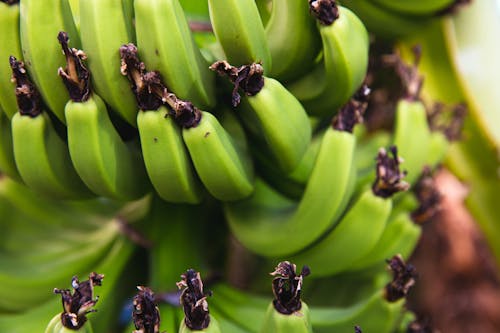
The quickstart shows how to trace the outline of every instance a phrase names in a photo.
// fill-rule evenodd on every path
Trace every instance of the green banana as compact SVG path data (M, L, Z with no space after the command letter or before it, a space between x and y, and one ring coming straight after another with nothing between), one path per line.
M277 164L282 171L287 172L291 171L298 165L311 141L311 124L304 109L298 100L277 80L263 76L263 69L261 65L255 63L237 68L224 61L220 61L211 65L211 68L222 76L227 76L234 85L232 100L233 108L242 102L242 107L238 114L244 126L249 131L249 136L259 147L270 160ZM239 87L246 95L242 100L237 92Z
M237 66L246 65L255 62L260 62L267 74L272 69L272 61L263 24L260 18L257 6L254 0L208 0L209 12L213 30L218 41L221 45L227 60L231 63Z
M59 314L55 316L54 316L47 326L45 333L70 333L74 332L85 333L93 333L92 327L90 323L88 323L80 328L75 330L76 329L70 329L64 326L61 322L61 315Z
M318 242L305 250L293 256L291 260L300 264L306 264L311 267L316 277L333 275L349 269L353 263L368 254L375 246L382 235L391 212L392 206L391 196L395 193L408 189L408 184L402 181L404 174L399 171L399 161L395 147L392 151L393 158L389 157L384 149L379 150L377 165L377 177L371 188L362 193L352 204L345 214L335 227L321 238Z
M22 181L16 166L14 156L11 125L10 121L5 114L0 112L0 171L9 177L17 181L23 182Z
M295 264L286 261L279 263L271 274L275 276L272 285L275 298L268 307L259 333L286 333L290 332L299 333L312 333L312 327L309 308L305 302L301 300L302 285L304 277L310 274L308 267L304 266L300 274L297 275Z
M72 15L70 6L67 1L55 0L44 1L30 0L22 0L20 4L20 36L24 63L31 77L38 88L46 105L61 122L65 123L64 107L69 96L57 73L58 68L64 64L64 56L61 52L57 37L59 31L65 31L73 37L73 43L76 47L80 47L80 41Z
M279 257L295 253L310 245L328 230L334 226L347 204L353 192L356 175L353 158L355 153L356 141L356 136L352 134L354 126L361 120L365 105L363 101L366 95L362 91L358 101L354 100L343 108L323 135L316 159L305 189L300 201L296 202L282 196L261 180L257 180L254 193L249 199L234 203L224 204L224 214L232 232L242 244L253 252L266 257ZM314 225L309 224L314 220Z
M145 195L149 189L149 183L142 159L138 148L133 146L135 142L124 142L111 121L105 103L99 96L90 90L90 73L82 63L82 52L68 47L68 35L61 31L59 37L67 62L66 70L59 68L59 73L71 95L71 99L66 103L65 111L67 126L69 152L73 163L78 174L86 185L96 194L120 200L133 200Z
M20 21L19 1L4 2L0 1L0 31L2 31L2 37L0 40L0 107L10 120L17 111L17 102L15 94L15 88L11 81L11 69L9 65L9 56L13 56L18 59L22 59L22 54L20 40Z
M457 1L453 0L426 0L418 1L396 0L369 0L388 10L405 15L426 16L431 16L435 15L439 12L444 10L452 5Z
M312 68L314 61L318 55L321 48L321 39L316 27L314 18L310 15L308 2L301 0L274 0L272 3L272 9L269 20L265 26L265 31L273 65L271 70L268 75L282 82L292 80L302 75Z
M13 116L11 123L14 158L20 175L24 183L34 190L55 198L73 199L91 197L91 193L79 177L72 164L67 144L60 137L47 113L42 110L41 100L36 88L29 79L23 63L11 56L10 61L16 85L16 93L19 104L19 111Z
M182 280L177 283L179 289L183 289L180 298L180 302L184 312L184 318L180 324L179 333L203 332L210 333L220 333L221 331L217 320L209 314L209 310L208 306L207 297L203 288L203 283L199 273L192 269L188 269L185 273L181 275Z
M350 9L360 17L360 18L366 26L369 32L373 33L378 37L382 39L391 40L397 39L403 37L412 35L421 30L423 26L428 25L433 19L429 17L418 17L410 15L406 15L389 11L379 5L373 1L347 0L342 0L342 4ZM406 1L412 3L416 1Z
M209 70L208 65L197 46L189 29L188 23L181 6L178 0L136 0L134 2L137 43L141 59L145 62L150 70L159 71L166 86L180 98L191 102L201 109L211 108L215 105L214 84L214 74Z
M369 44L368 34L361 20L350 10L341 6L334 6L338 11L338 18L323 23L321 15L318 19L318 27L322 42L322 60L308 74L291 83L287 84L287 88L299 99L309 114L319 116L330 116L336 113L339 108L346 103L362 84L367 72ZM321 1L314 1L311 3L321 3Z
M136 102L128 81L120 72L120 58L119 49L123 44L134 42L135 34L133 30L133 0L80 0L79 4L80 16L80 32L83 48L88 57L89 70L93 73L92 84L97 94L116 112L132 126L136 126L137 109ZM69 35L74 36L71 32L67 31Z

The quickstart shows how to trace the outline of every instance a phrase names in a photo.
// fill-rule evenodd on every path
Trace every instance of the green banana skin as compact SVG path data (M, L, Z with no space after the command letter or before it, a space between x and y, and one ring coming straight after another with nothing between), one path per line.
M92 327L90 323L86 321L85 325L81 328L77 330L69 329L63 326L61 322L61 318L59 313L52 318L52 319L47 326L47 327L44 332L47 333L72 333L76 332L81 333L93 333Z
M61 300L53 298L49 301L41 305L28 307L26 311L17 313L0 313L0 330L4 332L28 333L39 332L44 332L47 326L47 319L51 317L55 313L61 309Z
M254 0L208 0L209 8L210 18L215 35L219 43L221 44L228 62L235 66L247 65L256 62L261 62L266 73L270 71L272 67L272 61L266 38L264 27L259 14L257 6Z
M133 148L131 144L123 142L110 120L104 102L97 94L93 94L86 102L80 102L68 101L65 110L67 122L69 151L76 170L80 177L91 190L98 195L126 201L140 198L149 191L150 185L140 153Z
M392 208L392 200L379 197L375 195L371 189L362 193L359 197L346 212L346 213L336 226L317 243L304 251L292 257L291 261L300 265L307 264L314 273L314 277L318 277L329 276L346 270L351 267L352 263L368 254L375 246L382 235L384 230Z
M8 62L9 56L12 55L18 59L22 59L22 54L20 41L19 20L19 3L10 5L0 2L0 31L2 31L2 38L0 38L0 107L9 119L18 111L15 93L15 87L11 81L12 72Z
M44 112L33 118L27 115L22 115L18 112L13 117L11 121L13 148L14 156L18 171L24 183L34 190L54 198L65 199L73 199L90 198L92 194L79 177L72 164L67 144L59 136L56 132L48 115Z
M133 21L132 15L133 11L133 0L80 0L79 4L80 16L80 32L83 48L88 57L88 66L92 74L92 85L96 93L116 112L132 126L136 127L137 102L130 88L129 80L120 73L121 62L119 48L123 45L134 41L135 34L132 27ZM68 36L74 36L69 31Z
M213 333L221 333L221 329L219 325L217 320L213 317L215 316L210 315L210 323L208 327L204 329L200 330L196 330L188 328L186 325L183 319L179 328L178 333L192 333L196 332Z
M0 171L9 177L17 181L22 182L21 177L17 169L15 162L14 156L12 134L11 125L10 121L5 114L1 113L0 109Z
M198 107L203 109L212 108L215 104L214 73L209 70L209 66L203 57L194 40L182 8L178 0L136 0L134 2L137 43L140 57L147 65L149 70L159 71L166 86L181 99L190 101Z
M54 0L41 1L33 0L22 0L20 4L20 34L23 58L30 76L39 90L45 103L52 112L61 122L65 123L64 112L65 103L69 99L69 95L58 74L58 68L64 65L65 61L57 36L60 31L66 31L72 38L72 43L76 49L80 47L80 41L68 1Z
M404 167L407 173L406 181L413 185L416 182L428 160L429 147L431 134L427 120L427 116L425 107L423 103L419 101L414 101L403 99L398 102L396 112L396 118L394 128L394 133L393 144L397 146L400 154L404 160Z
M141 144L141 148L145 166L151 183L160 197L168 202L197 204L201 202L203 198L203 188L196 174L190 158L189 153L182 139L182 130L169 114L168 110L164 106L157 110L142 110L137 113L137 123Z
M248 129L252 138L261 145L264 150L266 155L284 172L289 172L296 168L302 158L310 143L312 135L311 125L306 112L298 100L278 81L268 77L264 77L264 86L260 92L253 96L247 96L242 99L241 109L238 113L242 120L243 125Z
M368 33L362 21L350 10L339 5L339 18L330 25L323 25L317 23L322 40L323 56L321 61L310 73L295 81L287 84L287 88L298 98L310 115L319 116L332 116L343 105L347 102L363 82L368 68L368 60L369 42Z
M377 4L381 7L385 7L387 10L403 14L403 15L430 16L436 15L440 10L443 10L452 5L456 1L452 0L426 0L418 1L396 0L368 0Z
M420 30L431 21L432 18L418 17L391 12L383 8L372 1L354 0L342 0L342 4L350 9L357 14L366 26L369 32L373 33L381 39L392 40L415 34L415 32Z
M265 27L266 36L273 64L272 69L268 75L282 82L293 80L307 72L313 65L315 60L318 55L321 48L321 41L314 18L310 15L308 2L300 0L274 0L272 3L272 9L270 17Z
M414 249L420 237L422 231L420 227L413 222L407 212L403 212L389 219L388 223L375 247L371 250L369 254L353 263L351 269L352 270L357 270L369 267L373 265L381 265L385 264L385 260L391 258L394 254L399 254L404 258L408 258Z
M288 315L279 313L274 307L273 303L271 302L268 307L263 323L259 332L262 333L312 333L312 327L310 319L310 312L309 308L305 302L303 302L300 310Z
M254 191L254 178L252 161L248 151L235 141L230 134L222 126L215 116L205 111L201 111L201 120L199 124L194 127L183 129L182 133L184 141L187 147L196 170L202 182L210 194L222 201L230 201L239 200L249 196Z
M256 182L254 194L247 200L224 205L225 216L234 235L242 244L253 252L268 257L278 257L295 253L312 243L333 225L345 207L352 192L355 175L353 171L353 160L356 138L351 133L338 131L331 128L324 135L315 165L303 196L300 202L294 202L281 196L260 180ZM309 224L314 220L314 228ZM296 235L291 242L291 235Z
M385 300L383 290L379 290L368 298L352 306L345 308L324 308L316 307L311 310L311 320L313 323L314 332L321 333L352 333L354 325L359 325L364 331L368 332L389 333L393 331L404 309L404 299L391 303Z

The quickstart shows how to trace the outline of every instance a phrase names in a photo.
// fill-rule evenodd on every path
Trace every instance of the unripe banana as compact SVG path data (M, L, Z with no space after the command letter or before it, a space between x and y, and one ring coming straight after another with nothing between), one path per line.
M46 330L45 328L45 333L76 333L74 332L81 333L93 333L93 331L92 327L90 323L85 324L84 326L76 330L74 329L70 329L64 326L63 325L61 321L61 314L57 314L48 324Z
M333 11L332 16L337 14L338 18L325 21L323 17L319 16L318 28L322 38L323 56L321 61L310 73L287 85L288 89L299 99L309 114L321 116L330 116L336 113L338 108L346 103L361 85L367 73L369 44L368 34L361 20L350 10L341 6L335 7L339 12ZM329 0L311 1L311 8L315 9L313 4L317 3L320 7L323 2L329 3Z
M81 180L73 167L67 145L56 131L48 114L41 109L41 100L35 87L29 80L23 63L11 56L10 61L16 83L16 92L19 103L19 111L13 117L11 121L14 157L19 173L25 184L34 190L52 197L70 199L90 197L91 193Z
M305 302L302 302L301 310L290 314L283 314L277 311L272 303L268 306L263 326L259 332L262 333L313 333L310 317L310 313L309 308Z
M264 27L260 18L257 6L254 0L209 0L209 6L210 18L214 32L218 41L222 46L227 60L235 66L240 66L256 62L260 62L266 72L271 71L272 63L271 57L266 38Z
M131 91L129 81L121 75L120 68L121 63L119 49L123 44L134 42L135 34L133 27L133 0L80 0L79 6L80 14L80 31L83 48L88 57L89 68L93 75L92 84L97 94L116 112L131 125L136 126L137 109L135 97ZM69 37L74 35L67 30Z
M21 177L18 172L14 157L13 145L11 124L7 116L0 111L0 171L16 181L22 182Z
M162 79L170 91L174 92L179 98L190 101L198 107L203 109L211 108L215 105L214 86L214 74L208 69L208 64L203 57L193 38L179 0L136 0L134 2L137 43L141 59L147 64L149 71L160 71Z
M315 58L317 57L321 47L321 39L316 27L314 18L310 15L308 2L301 0L274 0L272 3L272 9L269 20L265 26L265 31L273 65L268 75L283 82L295 79L305 73L313 67Z
M263 70L261 65L255 63L237 68L224 61L214 63L211 67L221 75L228 76L229 80L235 85L232 98L233 106L239 105L240 97L237 91L240 87L246 95L242 100L242 108L238 113L251 138L271 161L277 164L282 171L289 172L295 168L302 158L311 140L311 124L304 109L298 100L277 80L263 76Z
M20 42L19 1L11 1L10 3L0 2L0 31L2 31L2 36L0 39L0 107L9 119L17 112L17 102L15 94L15 87L11 80L12 72L9 63L9 57L13 56L21 60L22 58L22 54Z
M65 31L73 36L75 48L80 46L80 41L72 15L70 6L67 1L55 0L40 1L36 0L23 0L20 4L20 35L24 62L31 77L41 94L46 105L61 122L65 123L64 108L69 96L57 73L58 68L64 64L64 56L61 51L57 36L60 31Z
M418 1L396 0L368 0L379 5L385 8L389 11L405 15L426 16L432 16L452 5L456 0L424 0Z
M90 73L83 64L82 59L84 55L81 51L68 48L68 36L62 32L58 36L67 59L66 71L61 68L59 72L71 94L71 98L65 106L65 113L67 122L68 142L71 158L78 174L86 185L96 194L121 200L133 200L145 195L149 188L149 183L142 159L138 147L134 147L134 142L127 143L123 141L109 118L108 111L104 102L99 96L90 90Z

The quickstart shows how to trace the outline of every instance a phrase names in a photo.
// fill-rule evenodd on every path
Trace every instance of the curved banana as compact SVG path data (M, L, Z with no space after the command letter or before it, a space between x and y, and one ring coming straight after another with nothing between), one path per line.
M15 162L20 175L24 183L34 190L55 198L72 199L90 197L92 194L81 180L73 167L67 145L59 135L53 125L47 113L42 110L40 97L35 87L29 80L23 63L11 56L10 61L16 83L16 92L19 103L19 111L13 117L11 121L13 150Z
M135 35L133 28L133 0L80 0L79 6L80 14L80 32L83 48L88 57L88 66L93 75L92 84L97 94L116 112L131 125L136 126L137 109L136 102L128 81L120 72L121 63L119 49L122 45L134 41ZM68 30L69 36L74 36Z
M216 37L223 49L227 60L234 65L239 66L246 65L251 63L260 62L267 74L272 68L272 61L263 24L261 20L257 6L254 0L208 0L211 24Z
M408 184L402 181L404 174L399 171L399 161L396 150L392 149L393 158L389 157L384 149L381 149L378 156L377 169L377 177L371 189L366 190L357 198L334 228L326 234L315 244L291 258L293 262L309 266L314 273L315 278L332 275L350 269L352 263L367 255L375 246L382 235L393 206L391 197L394 193L408 189ZM369 230L369 232L359 232L362 230Z
M198 204L203 198L203 188L194 169L189 153L182 139L182 129L175 121L174 117L166 107L162 105L162 97L157 95L158 91L161 95L165 89L161 84L158 72L146 72L144 63L140 62L137 56L137 48L131 43L120 48L120 53L122 60L122 72L127 75L132 84L134 92L139 103L139 111L137 115L137 125L141 144L142 154L147 172L151 183L160 197L166 201L176 203L185 203Z
M141 59L147 64L149 71L160 71L162 79L170 91L174 92L179 98L190 101L198 107L203 109L212 108L215 104L214 74L209 69L208 64L202 55L194 40L179 0L136 0L134 2L137 43Z
M9 177L17 181L23 182L22 181L16 166L15 161L13 147L12 130L10 121L5 114L0 112L0 171L5 174Z
M19 1L14 1L4 2L0 1L0 31L2 31L2 37L0 40L0 107L9 119L18 111L15 93L15 87L11 80L12 72L8 60L11 55L18 59L22 59L22 54L20 40L20 18L20 10Z
M379 5L385 8L390 11L391 11L405 15L426 16L432 16L454 4L457 1L453 0L424 0L418 1L396 0L368 0Z
M360 17L360 18L366 26L369 32L373 33L378 37L391 40L411 35L420 30L432 20L430 17L419 17L392 12L380 6L373 1L347 0L343 0L342 4L350 9ZM405 1L412 4L415 1Z
M263 69L261 65L255 63L237 68L224 61L213 63L211 68L223 76L227 76L234 85L232 100L234 107L242 102L241 110L238 111L238 115L241 119L244 127L248 130L250 138L255 142L259 149L263 149L263 154L279 167L283 172L290 172L298 165L311 141L311 124L304 109L298 100L277 80L263 76ZM238 91L238 87L245 93L245 97L241 100Z
M317 30L314 18L310 15L308 2L300 0L274 0L272 3L272 9L269 20L265 26L265 31L273 65L268 75L282 82L292 80L302 75L312 68L321 48L321 41L320 36Z
M69 152L73 163L78 174L86 185L95 193L99 195L125 201L136 199L146 194L150 185L138 147L134 147L134 142L124 142L110 120L107 108L103 100L90 90L90 73L83 64L82 59L83 55L81 51L68 48L68 35L61 31L59 37L67 62L66 70L60 68L59 72L70 93L71 98L65 106Z
M80 47L80 39L72 15L71 9L68 1L54 0L43 1L31 0L22 0L20 4L20 36L24 63L32 79L39 90L46 105L59 120L65 123L64 108L69 96L57 73L58 68L64 64L64 56L61 51L57 36L60 31L65 31L73 37L73 43L76 47Z
M342 6L334 7L338 9L338 18L331 22L323 23L319 17L318 27L322 41L322 51L323 55L321 61L311 72L295 81L286 85L289 90L298 98L310 115L323 116L331 116L336 113L339 108L348 101L355 92L360 88L367 73L369 44L368 34L361 20L350 10ZM322 1L311 1L314 3Z

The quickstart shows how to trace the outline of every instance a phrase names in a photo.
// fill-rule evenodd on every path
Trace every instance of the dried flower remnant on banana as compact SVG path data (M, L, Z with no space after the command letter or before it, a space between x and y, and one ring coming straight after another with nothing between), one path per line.
M333 119L332 124L333 128L339 131L344 131L352 133L355 125L364 122L364 114L367 108L368 104L368 98L370 94L370 89L365 85L363 85L346 104L342 107L337 115Z
M132 333L160 333L160 315L159 310L155 301L155 296L151 289L143 286L137 286L139 292L134 296L133 303L133 308L132 317L136 330Z
M21 115L26 115L32 117L36 117L42 113L42 101L41 96L36 87L29 78L23 62L17 60L14 56L10 56L9 59L10 66L12 70L12 78L15 85L15 92L19 111Z
M303 279L310 274L310 270L308 266L303 266L301 273L297 276L296 269L296 265L286 261L278 263L274 271L270 274L275 277L272 282L272 286L274 297L273 303L274 307L278 312L288 315L300 310L302 306L301 298L300 298L302 289Z
M174 93L170 92L164 83L162 82L160 73L156 71L147 71L144 62L139 60L137 47L133 44L129 43L120 47L121 65L121 73L128 77L137 100L140 109L145 110L155 110L164 104L168 105L176 122L184 128L188 128L195 127L200 122L201 116L201 111L194 106L193 103L179 99Z
M177 283L178 288L183 289L180 298L180 302L183 307L185 317L184 321L187 327L193 330L202 330L208 327L210 323L210 318L207 299L208 294L205 293L203 287L203 283L201 279L200 273L192 269L188 269L185 274L181 275L182 280Z
M354 328L354 332L357 333L362 333L362 331L360 327L361 326L355 326Z
M310 13L323 25L330 25L334 23L338 19L339 15L339 11L335 0L309 0Z
M66 289L54 289L54 293L61 295L64 312L61 315L61 324L68 329L77 330L83 326L87 320L87 314L97 311L93 308L99 299L94 296L94 286L101 286L104 275L93 272L89 276L88 280L81 282L80 283L77 277L73 277L71 284L72 284L73 291Z
M406 332L409 333L438 333L438 331L434 330L431 325L429 321L429 320L416 319L408 324Z
M424 77L418 72L418 67L421 57L422 51L420 46L416 45L412 49L414 57L414 62L410 65L405 63L401 58L399 54L393 54L384 56L382 61L388 66L392 66L401 81L404 91L404 98L410 101L416 101L420 100L420 93L423 85Z
M420 178L417 182L413 189L413 191L419 202L419 206L411 214L412 220L416 223L421 225L434 219L441 210L441 195L438 189L430 168L425 168Z
M240 94L238 93L238 89L240 89L248 96L253 96L260 92L264 85L264 76L263 78L264 69L260 63L253 63L249 65L245 65L238 67L231 66L227 61L217 61L210 66L210 69L222 76L227 76L230 81L234 86L232 93L232 105L235 107L240 104L241 98Z
M417 274L416 270L414 266L410 264L406 264L403 259L400 255L396 255L387 261L388 265L393 275L392 281L388 283L385 287L385 294L387 301L394 302L407 296L409 291L414 285L416 280Z
M61 31L58 35L58 40L61 46L66 59L66 68L64 69L60 67L58 70L58 74L62 79L69 93L71 99L76 102L86 102L90 96L90 72L82 62L87 58L84 52L75 48L69 48L68 44L69 40L69 35L65 32Z
M409 190L409 184L403 180L407 172L400 171L400 164L403 160L397 155L397 147L393 146L389 149L393 156L391 158L385 149L381 148L378 153L376 171L376 178L372 186L372 189L375 194L383 198L388 198L399 192Z
M462 140L462 130L468 109L466 104L462 103L450 106L445 105L442 103L435 103L428 114L428 119L429 125L432 131L438 131L443 133L450 142Z

